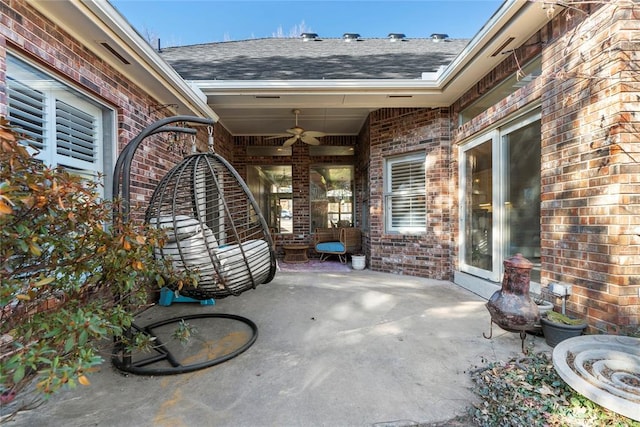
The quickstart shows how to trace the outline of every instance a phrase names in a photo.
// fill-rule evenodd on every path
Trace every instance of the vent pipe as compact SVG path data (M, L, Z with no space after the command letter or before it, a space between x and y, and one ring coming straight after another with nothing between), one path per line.
M439 42L447 40L449 38L448 34L439 33L435 33L430 36L433 42Z

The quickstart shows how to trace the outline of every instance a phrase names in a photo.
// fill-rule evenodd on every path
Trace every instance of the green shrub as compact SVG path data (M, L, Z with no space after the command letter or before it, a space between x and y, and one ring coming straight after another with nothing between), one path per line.
M102 362L99 345L106 338L123 338L123 333L131 324L133 315L150 301L150 284L163 284L163 278L173 274L165 266L155 261L152 248L163 236L140 225L111 223L113 205L98 198L98 184L74 175L62 169L53 169L45 166L29 154L5 119L0 117L0 337L0 391L3 403L9 402L34 379L37 392L49 395L63 387L89 383L87 374ZM137 342L144 343L144 338L136 337Z

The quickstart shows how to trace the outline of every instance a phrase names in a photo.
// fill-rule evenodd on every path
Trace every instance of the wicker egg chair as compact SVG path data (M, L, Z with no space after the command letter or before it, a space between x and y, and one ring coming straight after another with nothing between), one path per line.
M185 269L196 274L199 278L197 286L180 288L180 294L192 298L202 300L212 298L219 299L240 293L272 280L276 270L276 262L268 227L255 200L242 179L227 161L215 153L204 153L188 156L171 170L160 182L151 199L145 218L148 223L165 231L167 236L165 245L156 249L156 257L172 260L174 268Z
M163 245L155 248L155 256L171 261L175 269L184 269L198 277L198 285L179 289L182 295L198 300L217 299L241 293L272 280L276 271L276 257L268 227L250 191L235 169L221 156L212 152L191 155L185 158L162 179L153 194L145 215L146 222L165 231L166 239ZM134 356L123 340L116 340L112 361L115 367L126 372L142 375L167 375L191 372L218 364L237 356L249 348L257 338L257 326L250 319L231 314L205 312L160 320L142 327L135 324L124 334L129 338L137 331L153 336L155 354L143 357ZM204 361L184 363L155 333L165 326L190 320L215 318L240 322L251 330L247 341L227 353ZM143 141L149 136L164 132L195 134L196 130L186 124L209 125L210 147L213 141L211 119L186 116L175 116L158 121L147 127L122 150L114 167L113 198L122 200L113 210L114 222L128 222L130 218L130 201L131 167L135 153ZM177 286L168 286L177 292Z

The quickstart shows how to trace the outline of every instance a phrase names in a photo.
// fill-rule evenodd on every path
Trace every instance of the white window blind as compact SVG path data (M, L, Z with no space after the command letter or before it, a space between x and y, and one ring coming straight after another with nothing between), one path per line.
M7 56L8 117L10 122L20 132L25 135L25 143L37 149L36 157L51 166L61 166L74 173L95 178L104 171L102 140L103 136L102 121L103 110L87 97L64 83L53 78L47 74L13 56Z
M425 162L426 156L422 154L417 155L398 157L386 160L385 199L386 225L387 231L394 232L426 232L426 169Z
M85 167L93 169L92 165L94 164L96 156L96 118L60 100L56 100L56 151L57 155L64 158L59 158L58 162L66 166L77 167Z
M7 79L8 95L9 119L13 125L19 128L21 132L30 140L29 144L33 146L39 150L43 150L45 146L45 135L46 121L45 96L42 92L30 88L24 84L10 77Z

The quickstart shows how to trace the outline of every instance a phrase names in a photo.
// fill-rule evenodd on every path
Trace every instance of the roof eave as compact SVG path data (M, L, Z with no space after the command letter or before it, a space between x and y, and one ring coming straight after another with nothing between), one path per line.
M181 114L191 114L201 117L207 117L218 121L218 116L206 102L206 96L196 87L185 82L177 72L139 35L119 12L108 1L94 0L46 1L28 0L31 5L92 50L114 68L163 104L177 104ZM117 55L110 52L102 43L106 43ZM128 64L124 63L122 59L126 60Z
M479 79L488 73L504 60L506 55L525 43L551 19L543 3L520 0L507 0L503 4L473 38L463 50L443 71L438 78L438 85L452 102L456 100L472 87ZM562 8L558 6L553 13L558 14Z

